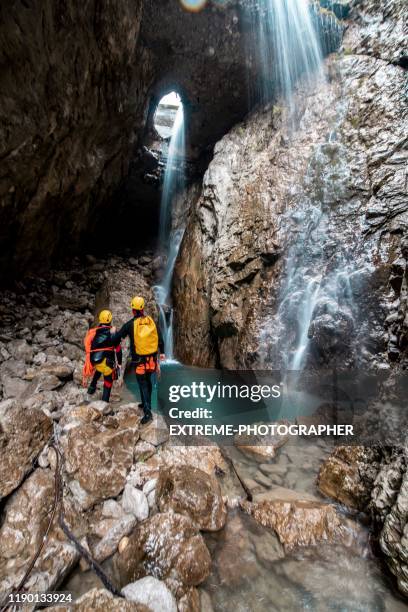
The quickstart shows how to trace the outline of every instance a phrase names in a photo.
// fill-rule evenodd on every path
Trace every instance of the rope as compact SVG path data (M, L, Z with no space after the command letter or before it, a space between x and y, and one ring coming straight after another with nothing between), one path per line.
M59 457L57 453L57 460L54 478L54 499L50 519L43 537L40 544L23 577L17 587L11 591L11 593L7 595L3 601L0 612L5 612L11 606L11 602L7 601L11 595L15 595L19 594L32 571L38 558L42 551L48 538L51 527L54 520L59 500L58 490L59 486Z
M71 541L78 552L86 561L107 589L115 596L123 597L120 592L113 584L100 565L81 544L71 531L65 521L63 502L63 490L61 472L61 468L63 460L60 450L54 440L51 444L56 456L56 464L54 478L54 499L50 519L40 544L28 567L19 583L17 587L10 592L4 599L1 605L0 612L6 612L13 603L8 601L11 595L15 596L20 593L29 577L46 543L59 506L58 522L65 535Z
M104 585L110 592L116 596L123 597L118 589L113 584L98 562L96 561L74 535L70 530L65 521L63 503L63 489L61 486L61 475L59 475L59 491L60 501L59 524L64 533L67 537L74 545L79 554L85 559L88 564L100 579ZM59 449L54 443L52 446L57 456L61 458Z

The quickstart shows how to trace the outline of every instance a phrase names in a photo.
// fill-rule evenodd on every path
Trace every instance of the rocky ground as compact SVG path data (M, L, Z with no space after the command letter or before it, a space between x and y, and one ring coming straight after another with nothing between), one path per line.
M110 593L90 569L73 542L60 529L56 514L45 546L24 586L29 592L66 588L79 597L69 610L183 611L233 609L221 600L230 589L240 592L234 585L243 573L268 593L262 581L278 581L274 586L282 591L282 605L294 605L293 597L304 588L310 588L314 597L321 597L313 585L293 584L291 560L299 549L313 557L325 542L357 560L368 551L367 535L359 524L320 494L315 483L323 460L329 459L320 476L320 490L352 506L349 498L363 500L361 483L352 482L352 491L342 497L340 484L330 488L339 454L328 459L331 448L323 443L272 441L265 447L242 446L239 441L227 451L200 439L193 448L171 445L166 424L159 416L149 426L140 426L141 412L121 387L116 389L110 407L100 401L86 402L81 379L83 337L98 308L111 307L118 325L129 317L129 296L143 292L153 313L155 308L150 287L160 263L149 255L136 259L109 258L104 264L89 257L86 264L75 262L72 269L53 272L46 280L28 281L4 293L2 301L1 374L3 400L0 404L0 475L1 515L0 592L16 588L41 542L53 506L55 491L56 443L60 451L63 504L66 523L79 542L101 565L122 597ZM377 515L389 525L401 525L401 494L381 504L383 488L378 484L375 495ZM384 552L396 545L390 538L390 529L383 531ZM377 461L367 482L372 482L385 467ZM376 594L387 602L391 596L380 589ZM392 457L392 466L402 467L401 458ZM248 587L240 596L246 601L252 589ZM394 567L404 568L393 552ZM272 601L269 609L284 609Z

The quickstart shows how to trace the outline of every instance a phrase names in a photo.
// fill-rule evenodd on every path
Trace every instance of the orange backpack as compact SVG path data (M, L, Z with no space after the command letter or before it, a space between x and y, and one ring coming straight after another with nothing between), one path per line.
M91 362L92 342L96 334L97 328L91 328L87 333L84 339L85 355L85 362L83 368L83 376L82 383L84 387L87 387L89 379L94 375L95 369Z

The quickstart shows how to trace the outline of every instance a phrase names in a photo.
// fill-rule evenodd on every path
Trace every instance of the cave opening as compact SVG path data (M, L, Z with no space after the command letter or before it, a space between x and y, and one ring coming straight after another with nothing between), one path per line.
M171 138L173 128L176 120L177 114L183 106L181 97L177 92L173 90L162 97L157 105L155 112L154 111L153 123L155 130L162 139L167 140Z

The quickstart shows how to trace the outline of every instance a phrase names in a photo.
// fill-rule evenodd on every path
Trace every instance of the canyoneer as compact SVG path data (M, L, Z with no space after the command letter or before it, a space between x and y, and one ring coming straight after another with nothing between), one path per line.
M119 378L122 361L122 353L121 346L114 328L112 328L112 313L108 310L102 310L99 315L99 326L90 329L87 333L84 341L86 356L83 372L83 383L85 387L90 378L91 380L88 389L88 395L92 396L96 391L98 381L103 375L103 390L102 401L109 402L110 398L113 381Z
M144 312L145 302L143 297L137 296L131 300L131 306L133 314L133 318L123 325L116 337L118 341L128 337L130 341L130 347L132 363L135 367L135 372L140 391L141 401L140 407L143 408L144 415L140 423L144 424L152 419L151 405L152 387L152 379L154 374L160 372L160 360L164 360L164 346L161 336L153 319Z

